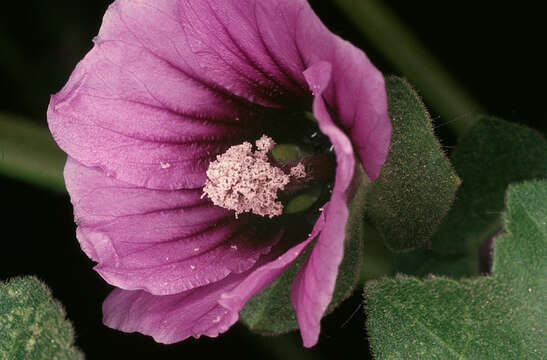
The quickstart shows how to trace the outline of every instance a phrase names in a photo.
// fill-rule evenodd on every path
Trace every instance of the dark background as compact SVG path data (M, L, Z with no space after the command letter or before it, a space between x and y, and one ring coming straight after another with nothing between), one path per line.
M6 279L18 275L35 274L50 286L55 297L63 303L77 332L77 344L89 359L134 358L172 359L199 356L204 359L220 356L224 357L273 359L297 357L284 352L300 346L299 334L290 334L281 338L265 338L251 333L239 324L217 339L193 339L167 347L139 334L126 334L108 329L101 324L101 303L111 289L92 269L93 264L81 251L75 238L71 206L67 195L57 194L0 176L2 201L0 267L1 278ZM456 1L385 1L418 36L425 45L465 87L490 114L533 127L545 133L547 117L545 83L545 66L547 58L541 51L545 46L544 15L537 2L500 2L461 0ZM3 4L0 17L0 112L18 114L46 126L45 114L50 94L58 91L66 81L75 64L92 46L91 39L98 31L102 16L109 2L101 0L29 0ZM320 343L313 349L299 352L313 359L349 358L356 350L362 360L368 352L360 290L340 308L324 320ZM328 0L310 1L321 19L335 32L364 49L378 67L386 73L397 73L391 65L361 37ZM433 110L432 114L442 141L449 144L454 140Z

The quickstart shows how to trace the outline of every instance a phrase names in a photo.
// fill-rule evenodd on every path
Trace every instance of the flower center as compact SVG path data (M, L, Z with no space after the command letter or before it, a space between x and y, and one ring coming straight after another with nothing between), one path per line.
M206 173L208 178L203 189L203 197L208 196L215 205L235 211L236 219L240 213L250 212L262 216L271 218L282 214L284 206L282 202L278 200L278 190L283 190L291 181L306 178L306 168L303 163L299 162L289 167L287 172L271 163L268 153L274 148L275 142L269 137L264 135L254 143L257 150L253 151L252 143L247 142L231 147L224 153L217 156L216 160L210 163Z

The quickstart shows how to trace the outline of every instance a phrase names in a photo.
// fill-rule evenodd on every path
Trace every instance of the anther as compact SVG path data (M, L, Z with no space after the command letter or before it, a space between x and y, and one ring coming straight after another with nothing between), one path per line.
M206 173L208 178L203 189L203 196L208 196L215 205L235 211L236 219L240 213L250 212L262 216L274 217L283 214L283 204L277 200L277 190L283 190L290 181L291 177L296 178L302 178L306 176L306 171L304 165L300 163L290 169L288 174L278 167L271 165L267 153L274 148L275 142L269 137L264 135L254 143L258 151L253 151L251 143L247 142L231 147L223 154L217 156L216 160L210 163Z

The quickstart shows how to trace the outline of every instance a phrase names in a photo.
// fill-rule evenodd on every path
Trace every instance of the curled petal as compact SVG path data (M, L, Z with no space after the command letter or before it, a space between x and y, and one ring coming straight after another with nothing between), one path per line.
M363 167L370 179L374 180L379 176L381 168L387 158L392 130L391 123L387 110L387 98L383 76L371 63L362 51L345 41L337 39L331 56L327 61L332 65L332 78L330 86L326 88L322 96L323 100L329 108L331 117L349 137Z
M340 264L344 254L345 230L348 217L348 191L353 177L355 164L352 145L348 138L333 122L322 96L331 79L331 64L326 62L320 62L307 69L304 74L315 97L313 106L314 114L318 121L321 131L327 135L334 147L337 161L336 178L330 201L323 207L323 215L326 222L317 242L306 261L301 267L294 281L291 292L291 300L296 312L304 346L311 347L317 343L320 329L320 321L332 298Z

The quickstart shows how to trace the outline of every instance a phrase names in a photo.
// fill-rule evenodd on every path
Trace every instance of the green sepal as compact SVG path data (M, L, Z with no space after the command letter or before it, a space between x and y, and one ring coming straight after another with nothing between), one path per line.
M34 277L26 277L22 278L15 278L5 283L0 283L0 359L13 360L23 359L27 360L42 359L83 359L83 355L74 345L74 331L61 305L53 299L48 287Z
M425 280L403 276L369 283L365 290L366 305L368 313L367 327L373 354L377 359L545 359L547 355L547 314L544 310L547 293L547 273L545 267L547 258L547 181L535 181L511 186L508 190L504 220L506 233L496 238L494 242L494 254L493 275L458 281L440 277L431 277Z
M374 182L367 200L367 216L383 238L388 248L395 252L405 252L423 246L428 240L452 204L456 190L461 182L445 155L434 134L431 119L418 95L404 79L389 76L386 81L390 117L392 121L393 131L388 159L382 169L380 177Z

